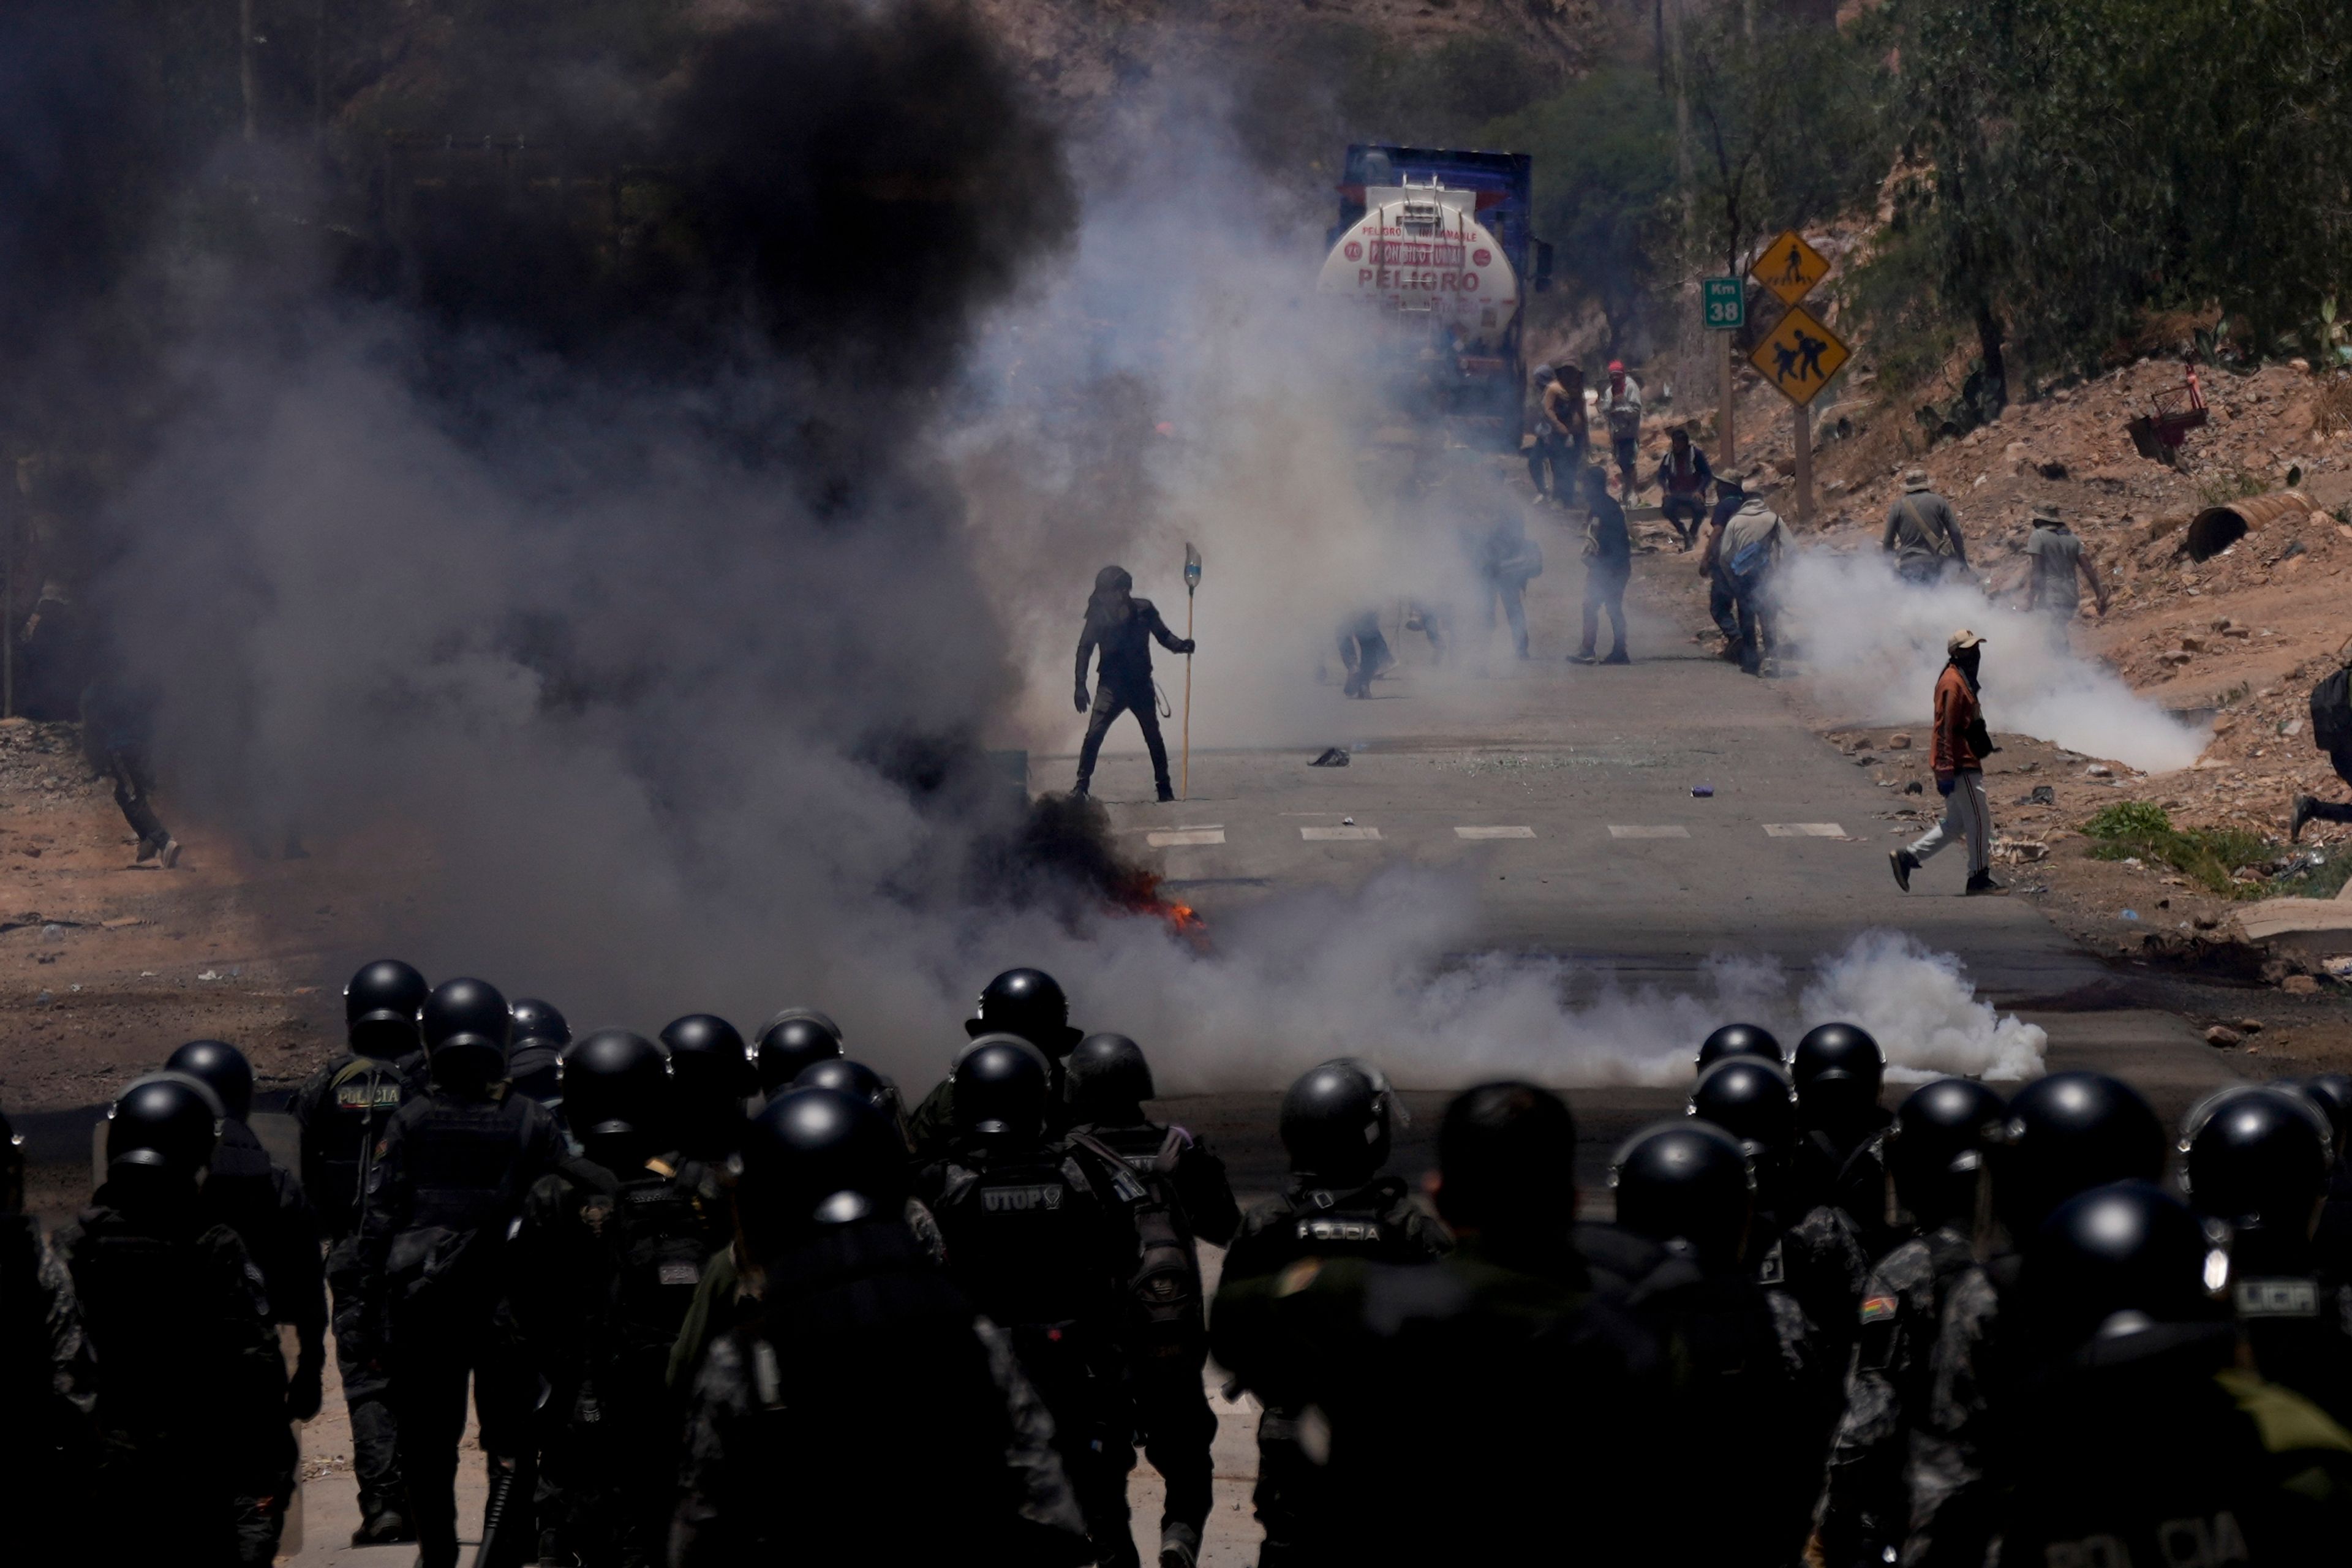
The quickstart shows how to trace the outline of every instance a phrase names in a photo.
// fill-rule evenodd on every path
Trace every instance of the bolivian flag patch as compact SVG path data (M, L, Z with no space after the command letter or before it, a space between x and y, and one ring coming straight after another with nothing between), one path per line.
M1899 1306L1898 1299L1892 1295L1872 1295L1863 1300L1860 1310L1860 1322L1866 1325L1892 1319L1895 1316Z

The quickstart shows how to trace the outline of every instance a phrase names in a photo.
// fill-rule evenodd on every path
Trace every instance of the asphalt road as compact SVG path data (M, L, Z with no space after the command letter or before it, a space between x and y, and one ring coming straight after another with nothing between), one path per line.
M2105 963L2060 932L2022 897L1964 897L1964 857L1957 847L1929 863L1906 895L1891 880L1886 851L1917 831L1889 819L1896 797L1807 727L1780 682L1753 679L1661 627L1636 623L1631 667L1570 665L1557 602L1532 603L1538 658L1514 666L1497 634L1494 678L1432 672L1416 638L1397 643L1403 663L1364 700L1325 687L1320 732L1292 747L1193 752L1187 800L1156 805L1141 750L1104 757L1094 785L1118 830L1214 928L1219 910L1304 887L1355 885L1397 861L1455 868L1478 879L1478 947L1560 956L1627 984L1706 994L1706 965L1721 955L1765 956L1799 970L1872 928L1895 928L1961 959L1980 996L2047 1030L2049 1068L2101 1068L2137 1082L2169 1118L2234 1072L2179 1017L2112 1005ZM1239 1187L1271 1190L1282 1171L1269 1091L1169 1102L1169 1113L1210 1135L1225 1152ZM1678 1090L1569 1086L1582 1131L1578 1179L1591 1192L1604 1181L1609 1151L1643 1122L1681 1109ZM1418 1120L1399 1143L1402 1166L1423 1163L1443 1096L1412 1096ZM1074 758L1032 755L1032 788L1061 788ZM1327 744L1351 748L1347 767L1307 765ZM1214 700L1214 674L1195 669L1199 700ZM1995 823L2003 798L1995 758Z

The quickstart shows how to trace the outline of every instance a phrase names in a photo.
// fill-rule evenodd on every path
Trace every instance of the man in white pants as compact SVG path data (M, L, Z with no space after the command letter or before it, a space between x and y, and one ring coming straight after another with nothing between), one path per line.
M1956 837L1965 837L1970 872L1964 890L1969 894L1999 893L2007 889L1990 875L1990 805L1983 783L1983 761L1993 750L1977 695L1980 650L1985 639L1964 627L1948 640L1948 663L1935 686L1932 769L1946 807L1942 820L1908 846L1893 851L1890 858L1895 880L1903 891L1910 890L1910 873Z

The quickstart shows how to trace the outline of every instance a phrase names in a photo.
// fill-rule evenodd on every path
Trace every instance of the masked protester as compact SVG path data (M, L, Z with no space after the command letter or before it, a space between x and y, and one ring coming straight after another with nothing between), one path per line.
M1160 734L1150 668L1150 643L1155 639L1172 653L1191 655L1196 643L1172 634L1150 601L1131 597L1131 576L1116 564L1098 572L1077 647L1075 700L1078 712L1091 712L1072 794L1087 795L1099 750L1109 726L1123 712L1132 712L1142 731L1154 772L1158 801L1174 800L1164 742ZM1087 688L1087 663L1099 650L1097 689L1090 704Z
M1945 816L1918 838L1889 854L1897 886L1908 892L1911 876L1929 858L1957 840L1966 843L1969 874L1964 891L1970 894L2001 893L2006 888L1990 874L1990 821L1983 772L1986 758L1994 751L1977 693L1983 637L1963 627L1948 639L1948 663L1934 691L1934 723L1931 764L1938 791L1945 799Z

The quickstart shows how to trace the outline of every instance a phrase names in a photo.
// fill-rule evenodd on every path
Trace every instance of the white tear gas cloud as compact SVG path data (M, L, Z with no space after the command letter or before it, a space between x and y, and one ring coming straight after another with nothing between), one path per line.
M1885 554L1874 549L1848 552L1805 548L1786 563L1778 587L1793 636L1801 642L1802 679L1819 700L1843 718L1863 722L1925 721L1949 636L1965 626L1988 639L1980 670L1981 694L1990 728L2036 737L2091 756L2112 759L2146 773L2181 769L2193 763L2209 740L2205 727L2186 723L2135 691L2109 668L2074 655L2047 616L1990 603L1973 581L1959 577L1925 586L1899 579Z
M1367 599L1463 587L1456 525L1493 503L1475 460L1454 473L1441 507L1401 504L1412 456L1358 461L1346 356L1297 305L1287 279L1309 276L1321 216L1269 218L1223 150L1173 137L1090 198L1071 268L1038 279L1066 230L1059 147L1016 113L986 48L925 9L807 4L792 36L736 39L705 95L688 71L626 117L668 127L704 249L742 268L552 300L517 284L562 238L456 225L457 251L410 255L426 284L394 300L353 300L299 258L169 280L158 385L84 387L159 410L108 513L118 552L93 585L132 680L153 689L165 801L258 837L293 826L344 863L381 851L350 897L374 900L383 948L557 1001L583 1028L710 1009L748 1025L786 1001L821 1005L846 1024L856 1051L919 1086L947 1065L978 984L1012 963L1042 963L1069 984L1080 1024L1135 1033L1172 1089L1273 1086L1326 1055L1364 1053L1427 1087L1507 1070L1559 1081L1675 1081L1699 1037L1735 1010L1793 1026L1816 1006L1877 998L1868 1021L1901 1062L1927 1070L2023 1065L2023 1036L1970 999L1953 965L1896 944L1843 954L1789 1007L1784 980L1752 963L1717 965L1706 998L1622 991L1561 964L1472 956L1475 895L1466 884L1409 872L1235 911L1204 955L1153 921L1057 895L1004 847L1015 812L991 786L982 742L1049 712L1067 738L1066 662L1087 584L1104 558L1202 542L1219 586L1200 632L1244 669L1210 736L1299 742L1333 623ZM781 247L807 212L879 200L885 251L845 268ZM959 356L979 317L1026 278L1034 291L961 379ZM934 458L932 390L986 407ZM853 146L867 159L830 184L815 151ZM842 139L843 127L912 126L907 144ZM1172 599L1173 581L1136 558L1139 590Z

